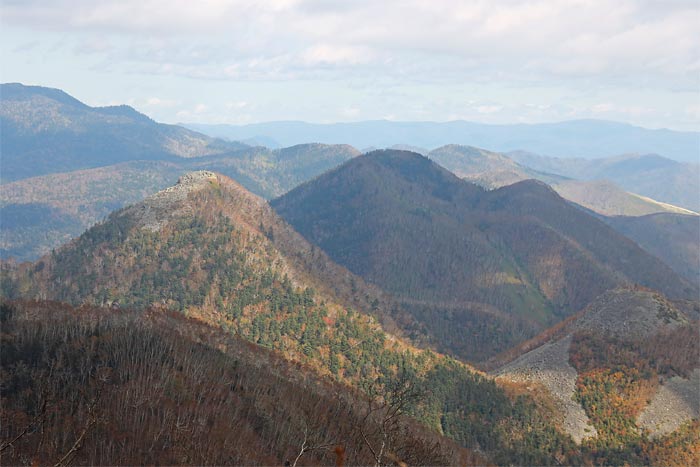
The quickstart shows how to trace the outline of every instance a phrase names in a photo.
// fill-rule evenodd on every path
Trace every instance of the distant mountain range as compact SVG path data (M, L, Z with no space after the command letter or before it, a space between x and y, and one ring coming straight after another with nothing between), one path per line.
M9 84L3 86L2 184L0 190L0 206L3 228L0 240L0 256L20 259L34 259L69 240L114 210L172 184L186 171L202 169L214 170L233 178L255 193L269 199L280 195L360 154L359 150L347 145L304 144L278 149L222 142L175 126L159 124L128 107L92 108L56 89ZM564 197L596 212L607 215L642 215L660 212L680 212L676 208L628 193L614 184L597 180L579 180L596 171L596 164L578 160L558 160L532 156L520 163L514 161L527 155L522 153L507 155L473 147L450 144L430 151L414 146L394 145L398 148L424 153L459 176L490 189L533 178L548 182ZM619 164L624 162L634 177L627 185L647 195L658 193L662 200L692 209L697 203L692 202L697 185L691 182L694 166L659 158L652 171L645 158L630 157L613 159ZM600 172L601 177L622 177L620 182L627 183L624 170ZM23 178L7 184L9 178ZM18 131L21 121L26 129ZM105 191L105 182L113 188Z
M34 259L70 240L114 210L134 202L172 184L186 171L202 169L214 170L231 177L253 192L269 200L359 155L360 151L348 145L305 144L277 149L223 142L179 127L159 124L128 107L92 108L56 89L8 84L2 86L2 184L0 188L0 215L2 222L0 257L12 256L20 260ZM522 151L505 154L469 146L450 144L431 151L415 146L397 144L396 148L423 153L459 176L489 189L497 188L531 178L547 182L563 197L597 213L609 216L639 216L658 213L687 213L680 206L693 210L700 208L698 164L680 163L658 156L621 156L597 160L547 158ZM671 221L656 223L648 229L631 229L623 226L624 221L604 220L674 267L677 272L694 281L698 252L692 247L697 217L667 216ZM8 173L27 178L6 184ZM83 166L95 168L72 170ZM674 239L665 243L662 238Z
M675 274L669 267L591 215L571 205L541 181L527 180L492 191L464 181L421 155L405 151L385 150L362 155L272 201L277 212L310 242L319 246L335 261L398 298L419 322L427 326L439 348L471 360L480 360L513 345L578 310L605 291L623 284L637 283L657 288L675 297L695 298L699 287Z
M520 164L538 171L557 174L577 180L608 180L631 192L698 212L700 208L700 165L697 159L687 163L682 163L654 154L630 154L595 160L555 158L519 151L506 154L512 159Z
M625 178L634 176L653 188L663 185L665 194L674 193L673 199L690 201L695 191L700 197L700 188L688 182L695 168L692 164L682 164L657 156L668 167L663 174L656 171L648 172L643 159L632 156L625 158L618 157L593 161L573 160L571 166L585 161L585 165L574 175L567 169L569 160L548 158L530 155L533 160L532 167L528 165L529 159L522 153L501 154L469 146L447 145L426 153L427 156L460 177L490 189L499 188L522 180L535 179L549 184L562 196L584 207L608 216L624 215L635 216L663 212L693 214L693 211L623 190L612 181L618 179L630 186ZM629 171L600 171L601 166L614 165L612 161L627 163ZM558 162L549 164L537 163L541 160ZM636 187L646 192L644 183ZM520 164L515 159L525 159ZM638 158L643 161L636 165Z
M317 124L294 121L287 121L240 125L224 125L184 124L188 128L213 136L233 140L245 140L251 138L267 144L274 142L281 146L312 142L331 144L349 144L359 148L384 148L399 144L431 149L450 144L470 145L502 152L520 150L541 154L566 158L574 157L597 158L628 153L656 153L675 160L696 163L700 160L700 132L682 132L663 129L652 130L621 123L598 120L579 120L556 123L495 125L458 121L441 123L431 122L398 122L381 120L346 123Z
M174 160L232 151L247 146L241 143L234 143L212 138L178 126L157 123L128 106L90 107L57 89L11 83L0 85L0 124L2 128L0 143L2 162L1 181L5 182L44 174L96 167L132 160Z
M551 185L569 180L569 178L557 174L538 171L517 163L507 155L471 146L449 144L423 154L461 178L478 184L488 189L498 188L529 179L536 179Z

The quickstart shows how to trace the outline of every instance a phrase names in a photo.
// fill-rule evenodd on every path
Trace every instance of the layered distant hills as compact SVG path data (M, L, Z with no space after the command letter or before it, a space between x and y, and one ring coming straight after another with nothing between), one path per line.
M626 190L664 202L672 204L698 212L700 207L700 157L696 151L696 158L685 163L674 161L656 154L631 154L591 160L548 157L522 152L513 152L508 155L521 164L536 170L555 173L578 180L609 180Z
M633 156L584 161L580 160L545 158L520 152L506 154L496 153L468 146L448 145L429 152L427 156L460 177L491 189L509 185L522 180L537 179L550 185L563 197L591 210L607 216L627 215L637 216L661 212L671 212L685 214L693 214L692 208L682 208L697 205L692 200L694 196L700 201L700 187L690 181L694 175L700 176L700 165L682 164L657 156L653 157L665 168L661 171L648 166L646 158ZM650 187L657 187L662 202L635 193L647 194ZM674 200L680 201L679 206L668 204ZM625 185L630 191L624 191L619 185ZM638 183L629 181L633 176Z
M128 107L92 108L56 89L8 84L2 86L2 184L0 190L0 216L4 224L0 241L0 255L21 260L34 259L76 236L111 212L174 183L180 175L191 170L213 170L231 177L253 192L270 200L360 154L349 145L303 144L287 148L271 149L218 140L176 126L159 124ZM684 214L698 207L698 184L692 181L698 165L678 163L658 156L614 158L591 162L575 159L552 159L521 152L506 155L469 146L449 145L431 151L399 143L397 147L421 152L461 177L491 189L532 178L547 182L563 197L597 213L609 216L638 216L662 212ZM688 264L682 265L675 258L683 258L672 242L665 247L652 251L687 277ZM677 229L675 222L665 222L661 231ZM678 237L678 232L670 231L668 237ZM9 183L5 181L18 177L24 179Z
M312 141L330 144L347 143L359 148L382 148L400 144L423 148L432 149L449 144L471 145L502 152L520 150L551 156L591 158L597 158L626 153L658 153L679 161L698 163L700 156L698 148L699 132L681 132L663 129L652 130L621 123L598 120L579 120L554 123L497 125L458 121L440 123L434 122L398 122L385 120L343 123L319 124L292 121L272 122L243 125L212 125L190 124L185 126L212 136L234 140L256 139L260 141L273 141L282 147Z
M494 152L471 146L449 144L435 149L424 154L438 164L446 168L458 176L489 189L497 188L528 179L535 179L543 181L551 185L569 180L569 178L551 173L541 172L519 164L505 154Z
M273 201L271 206L308 240L322 248L333 260L399 298L416 319L427 327L440 348L469 359L482 359L509 347L577 311L605 291L623 284L637 283L656 288L674 297L694 298L699 287L674 273L668 266L596 218L571 205L541 181L524 181L489 192L463 180L417 153L389 150L365 154Z
M4 184L0 189L0 215L3 221L3 230L0 239L0 256L24 260L35 259L73 238L115 210L141 199L175 183L180 176L190 170L203 169L217 170L238 180L255 193L269 198L280 195L302 182L332 168L359 153L355 149L344 145L331 146L318 144L309 144L275 150L260 147L248 148L223 155L165 161L131 161L108 166L40 176Z
M244 144L222 141L178 126L159 124L128 106L90 107L60 90L12 83L0 85L0 111L2 166L1 181L5 182L43 174L95 167L133 160L169 160L215 154L242 148Z

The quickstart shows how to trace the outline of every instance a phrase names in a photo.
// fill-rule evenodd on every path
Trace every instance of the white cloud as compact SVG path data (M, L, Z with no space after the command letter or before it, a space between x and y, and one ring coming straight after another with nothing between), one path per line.
M366 48L342 46L325 44L319 44L304 50L301 55L304 64L309 65L355 65L368 63L372 61L372 51Z
M249 106L249 103L245 101L236 101L232 102L228 102L224 104L227 110L238 110L243 109Z
M263 83L328 82L370 98L376 109L361 102L343 102L333 106L338 117L353 118L342 109L362 108L362 115L378 117L386 113L434 119L438 108L444 117L461 113L465 102L436 105L415 90L420 87L466 90L470 85L486 87L494 83L548 100L531 104L551 107L528 107L523 101L512 105L513 94L505 90L502 97L480 96L469 112L486 119L506 115L522 117L515 108L543 119L582 115L645 115L659 104L634 103L632 96L642 94L658 102L665 94L697 92L700 69L700 42L697 31L700 20L698 1L610 0L374 0L110 0L6 0L0 4L3 24L31 32L15 46L18 56L31 33L54 34L57 44L84 60L93 60L92 68L106 76L129 74L153 79L210 80L226 83ZM196 114L202 118L216 111L241 111L218 102L205 102L208 108ZM180 103L179 96L169 106L194 115L196 102ZM148 89L141 98L142 105L165 109L165 105L143 101L159 90ZM679 120L689 121L685 106L673 104ZM379 102L405 102L402 108L381 109ZM246 96L246 113L260 97ZM407 85L415 88L399 96L395 88ZM614 105L613 109L594 108L602 102ZM565 105L555 102L564 95L572 101ZM627 95L625 103L614 97L622 92ZM293 97L282 97L292 107Z
M340 114L345 118L350 119L354 119L361 115L361 109L356 107L347 107L349 108L344 108L340 110Z
M178 101L170 99L164 99L156 97L148 97L143 105L147 107L173 108L180 104Z
M599 114L602 113L606 113L610 112L615 109L614 105L610 103L602 103L594 105L590 108L591 112Z
M167 63L162 73L177 73L189 66L218 65L218 69L200 73L206 77L229 76L235 79L264 76L288 79L291 73L319 67L355 67L360 72L394 73L405 69L418 80L440 74L434 63L441 62L455 76L485 75L532 79L589 76L633 81L643 72L647 81L658 80L688 87L691 72L698 72L700 49L697 33L700 11L695 2L668 2L663 5L643 0L536 0L474 1L466 3L449 0L387 0L380 2L320 2L316 0L206 0L195 2L187 0L60 0L49 3L29 0L25 2L6 2L1 9L6 23L67 31L71 33L129 35L122 42L123 61Z
M503 108L502 106L498 105L481 105L476 107L476 111L481 114L487 114L496 113L502 110Z

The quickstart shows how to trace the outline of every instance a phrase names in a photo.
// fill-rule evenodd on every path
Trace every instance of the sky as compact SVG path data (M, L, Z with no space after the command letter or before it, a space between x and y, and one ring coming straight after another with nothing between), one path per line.
M468 1L444 0L53 0L0 0L0 80L60 88L90 105L128 104L161 122L240 124L281 120L320 122L373 120L434 121L464 120L488 123L533 123L588 118L622 121L650 128L700 130L700 2L696 0L551 0L529 1L514 0Z

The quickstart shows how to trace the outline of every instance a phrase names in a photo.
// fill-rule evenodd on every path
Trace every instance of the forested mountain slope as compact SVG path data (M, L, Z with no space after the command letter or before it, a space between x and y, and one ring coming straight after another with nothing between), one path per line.
M309 244L276 214L265 202L228 178L207 171L188 174L175 186L116 213L63 248L33 264L3 265L2 290L5 297L55 299L69 302L109 306L157 307L175 310L217 326L244 339L273 350L291 361L303 363L315 372L368 391L385 390L396 379L407 378L424 396L405 411L432 429L450 437L466 447L477 449L495 463L547 464L560 457L573 464L582 455L528 396L509 397L501 387L458 361L412 346L402 335L420 342L425 331L380 291L364 284L363 280L331 262L321 250Z
M416 319L426 326L440 348L477 361L510 347L584 307L598 295L621 284L638 283L659 288L674 297L693 297L698 287L682 279L667 266L594 217L572 206L542 182L525 181L490 192L464 181L420 155L399 151L377 151L354 159L272 202L273 207L301 234L327 252L332 259L399 298Z
M651 463L655 453L665 452L668 457L664 462L670 465L696 465L700 459L700 440L698 436L700 405L697 396L700 383L700 348L698 337L698 304L673 303L653 290L638 288L622 288L607 292L598 298L583 311L518 348L514 349L491 362L497 364L512 360L495 371L502 380L544 385L558 402L564 413L564 429L595 452L604 449L629 452L630 446L638 446L634 459L609 457L606 462L644 465Z
M692 283L700 284L700 217L696 215L687 215L667 213L658 213L639 217L617 216L605 218L605 222L640 245L644 249L660 258Z
M181 174L198 169L215 170L236 180L252 192L267 198L281 195L295 186L359 154L354 148L344 145L306 144L275 150L259 147L240 150L216 156L182 159L170 161L132 161L108 166L39 176L0 185L0 215L3 227L0 237L0 258L14 257L17 261L34 260L76 237L113 211L174 184Z
M138 311L88 307L74 308L54 302L10 302L0 305L3 383L0 409L3 421L0 431L3 465L41 464L114 465L282 465L287 461L300 465L331 465L339 461L352 465L371 465L377 461L372 453L384 440L388 445L381 462L401 461L415 465L479 465L488 461L401 414L390 424L386 439L376 428L388 415L384 408L370 415L369 409L380 404L361 392L319 376L308 366L291 363L273 352L181 314L152 309Z

